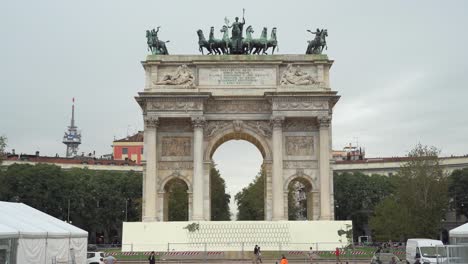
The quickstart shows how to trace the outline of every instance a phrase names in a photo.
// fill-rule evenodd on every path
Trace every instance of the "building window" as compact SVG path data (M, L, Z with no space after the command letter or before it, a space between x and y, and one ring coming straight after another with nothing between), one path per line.
M123 148L122 150L122 154L128 154L128 148Z
M141 150L141 154L145 153L144 152L142 147Z

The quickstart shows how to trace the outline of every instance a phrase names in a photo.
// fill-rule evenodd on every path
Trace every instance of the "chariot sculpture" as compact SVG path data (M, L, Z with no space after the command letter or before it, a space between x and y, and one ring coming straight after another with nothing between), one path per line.
M226 17L225 23L219 31L223 34L219 39L214 36L216 31L214 25L210 29L207 40L201 29L197 30L199 51L204 55L204 50L207 50L207 55L234 54L268 54L268 51L271 47L271 54L278 50L277 28L273 26L269 39L268 36L268 28L264 26L258 39L253 37L254 30L251 25L247 26L244 37L245 13L244 8L241 22L237 16L232 24ZM308 41L308 45L305 54L322 54L323 50L327 48L326 36L328 37L327 29L321 29L317 28L316 31L306 30L315 36L313 40ZM148 49L154 55L169 55L166 46L167 41L159 41L158 34L160 28L158 25L157 29L147 30L146 34ZM231 29L231 34L228 33Z
M237 16L232 24L226 17L225 19L225 23L219 31L223 33L223 37L220 39L215 38L215 29L212 25L208 39L207 41L202 30L201 29L197 30L199 50L204 55L204 49L208 52L207 55L216 54L267 54L268 49L272 48L271 54L274 54L275 49L277 49L278 45L276 34L276 27L272 28L270 39L267 35L267 28L264 27L259 38L256 39L251 36L254 32L253 28L250 24L245 31L245 38L243 33L245 22L244 15L241 22ZM231 36L229 36L229 29L231 29Z

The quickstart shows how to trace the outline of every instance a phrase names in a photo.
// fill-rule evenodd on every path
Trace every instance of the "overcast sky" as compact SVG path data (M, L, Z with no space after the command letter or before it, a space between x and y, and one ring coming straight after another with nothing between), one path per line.
M462 155L468 153L468 120L467 116L468 78L468 1L378 1L374 0L364 1L180 1L19 1L2 1L0 12L0 66L1 112L0 133L8 137L8 150L15 148L17 152L32 153L37 150L46 155L64 154L66 147L60 142L70 119L71 98L76 97L76 121L83 134L81 150L87 152L96 151L98 155L111 153L112 140L142 129L141 111L134 98L144 85L144 72L140 63L147 55L145 30L161 25L160 39L172 41L167 45L171 54L198 54L196 30L200 28L207 32L211 26L222 27L225 15L231 19L242 14L242 8L246 7L246 23L253 26L257 34L263 26L278 28L279 49L281 54L304 53L310 35L305 29L327 28L329 33L327 55L335 61L330 73L332 88L342 96L335 108L333 123L333 148L340 149L349 142L357 142L367 150L367 156L402 156L418 142L439 147L444 155ZM261 155L249 143L227 142L218 150L214 157L225 178L247 177L250 182L259 170ZM251 169L243 175L234 169L240 165Z

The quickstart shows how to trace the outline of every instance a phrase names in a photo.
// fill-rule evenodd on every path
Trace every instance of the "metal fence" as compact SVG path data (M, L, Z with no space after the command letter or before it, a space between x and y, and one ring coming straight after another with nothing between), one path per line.
M136 245L128 244L124 245L120 248L110 245L99 245L98 251L103 251L107 254L113 255L120 260L147 261L149 255L151 251L155 251L157 258L160 262L173 261L182 261L186 260L202 262L221 260L241 261L247 263L254 261L253 249L256 244L244 242L236 243L168 243L163 245L149 244L140 244ZM331 243L327 242L317 243L257 243L260 247L264 263L274 263L280 260L282 255L297 263L309 263L330 262L335 263L336 258L335 253L336 248L339 248L340 254L340 259L342 263L369 263L377 247L357 245L349 246L342 243ZM387 249L401 258L404 257L404 247L392 247ZM132 250L137 247L139 250Z

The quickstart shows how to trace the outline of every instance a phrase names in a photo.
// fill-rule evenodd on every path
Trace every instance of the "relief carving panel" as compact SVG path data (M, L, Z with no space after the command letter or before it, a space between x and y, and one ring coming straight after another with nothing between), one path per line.
M316 121L312 119L305 119L295 118L293 119L286 119L286 120L283 126L283 131L288 132L300 132L311 131L315 129L317 129Z
M206 104L205 109L205 113L267 113L271 112L271 106L268 102L264 101L240 101L222 100L220 101L211 101Z
M189 137L162 137L162 156L190 156L191 154L191 138Z
M313 137L311 136L286 136L286 154L289 156L312 156L313 154L313 148L314 146L313 141Z
M158 164L158 168L161 170L188 170L193 169L193 163L191 162L179 161L175 161L177 162L159 162Z
M201 102L187 101L179 101L171 100L169 101L163 101L149 102L147 105L147 110L172 111L199 111L203 110L203 103Z
M316 101L294 100L286 100L284 101L275 101L273 104L273 110L328 110L328 103L323 101Z
M161 120L160 118L160 124L158 130L160 132L192 132L192 129L190 119L166 119L162 118Z
M316 161L284 161L283 164L283 168L286 169L311 169L318 168L318 165Z

